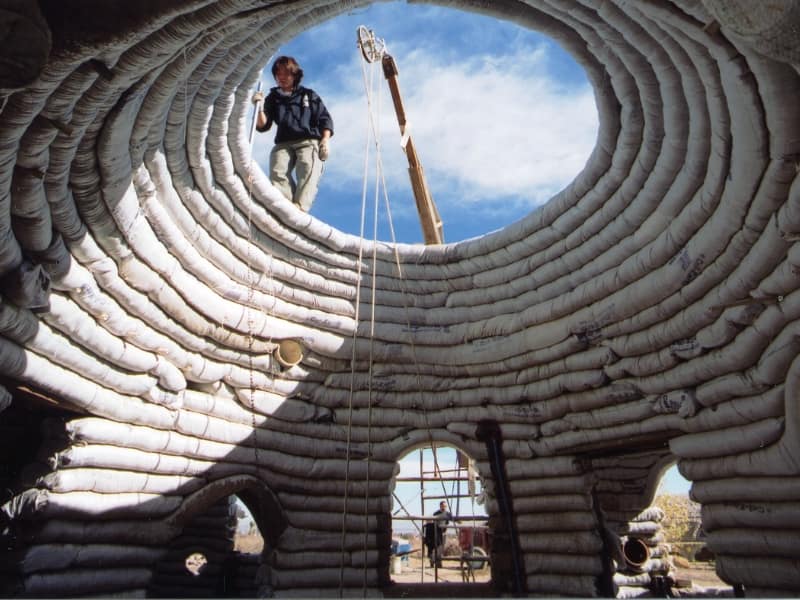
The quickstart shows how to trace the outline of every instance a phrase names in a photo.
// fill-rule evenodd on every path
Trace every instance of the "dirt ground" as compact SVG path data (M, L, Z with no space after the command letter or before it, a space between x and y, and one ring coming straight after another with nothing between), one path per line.
M392 567L391 578L398 583L471 582L479 583L490 581L490 570L488 566L471 572L467 569L463 569L459 561L455 560L445 560L442 567L435 570L429 566L427 559L423 562L417 553L400 562L400 573ZM729 586L718 578L715 572L713 563L701 563L693 562L687 567L675 567L673 574L682 586L706 588L710 587L721 588Z
M262 552L264 544L263 538L259 535L247 535L237 534L234 538L234 551L250 554L259 554Z
M674 572L675 576L680 579L688 579L694 586L705 587L731 587L717 577L714 567L714 563L702 562L691 562L688 567L675 567Z
M427 558L423 561L418 552L407 556L405 560L400 560L399 573L397 567L397 560L391 563L390 576L396 583L435 583L440 582L477 583L488 582L490 578L490 570L488 566L470 570L468 565L462 565L458 559L444 559L440 568L431 567Z

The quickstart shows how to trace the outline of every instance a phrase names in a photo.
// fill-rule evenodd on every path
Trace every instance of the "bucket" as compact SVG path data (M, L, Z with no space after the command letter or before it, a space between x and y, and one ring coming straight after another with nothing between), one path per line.
M397 575L402 574L402 560L400 556L391 556L391 570L392 574Z
M298 341L291 339L287 339L279 342L278 346L274 353L276 360L284 367L288 368L296 365L300 363L304 356L304 347Z

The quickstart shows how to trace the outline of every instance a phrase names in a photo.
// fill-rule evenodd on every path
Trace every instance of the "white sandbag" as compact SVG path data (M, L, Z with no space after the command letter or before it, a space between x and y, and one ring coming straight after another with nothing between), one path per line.
M336 512L343 513L346 502L349 511L355 514L378 513L383 512L387 513L391 511L392 498L388 495L363 497L352 496L345 498L341 493L329 496L301 494L285 492L277 492L282 506L287 510L296 511L313 511Z
M526 497L514 496L513 500L514 512L517 514L547 512L576 511L587 510L591 510L592 506L592 501L590 495L568 494L557 494L553 495Z
M62 543L67 539L77 543L106 544L126 544L148 546L166 544L173 538L181 533L181 529L172 526L162 520L122 520L108 521L96 520L92 521L62 520L51 519L43 522L37 523L30 538L24 538L33 544Z
M546 574L530 574L525 577L527 592L533 594L566 596L587 597L592 598L597 597L597 593L594 576Z
M523 557L526 575L542 573L573 575L600 575L603 571L602 561L599 555L545 553L527 552Z
M634 522L641 522L650 521L657 524L664 520L665 516L665 511L661 508L657 506L650 506L630 520Z
M135 471L169 475L199 476L209 472L218 473L226 471L225 463L205 461L179 456L175 456L107 445L92 444L88 445L75 446L55 454L49 459L52 469L68 466L72 468L83 467L116 469L122 471ZM233 469L233 465L228 465L226 469Z
M181 501L181 497L131 492L127 493L105 494L90 492L76 492L56 493L45 490L37 490L31 489L19 494L3 505L2 511L11 518L34 519L66 519L90 516L97 519L130 518L154 518L171 513L178 507Z
M716 570L719 577L725 581L734 582L747 582L748 586L764 587L774 590L784 590L788 593L796 589L797 582L800 578L800 567L796 559L785 559L774 557L767 557L752 556L744 557L727 555L723 557L718 556L716 562Z
M654 535L662 528L658 522L648 521L633 521L625 525L621 533L624 533L634 537L646 537Z
M175 475L158 475L151 473L142 473L131 471L119 471L107 469L77 468L70 468L57 470L37 479L36 486L58 493L77 491L91 491L99 493L112 493L135 492L154 493L172 495L182 495L196 490L204 484L204 480L200 478L186 477Z
M377 545L377 537L375 533L370 532L366 533L346 531L343 537L342 532L299 529L294 527L290 524L283 533L279 541L279 547L282 551L291 552L316 551L336 552L361 550L365 547L374 549Z
M596 519L592 512L587 511L585 512L573 512L526 514L516 516L517 527L520 532L543 532L548 531L552 532L593 530L596 526Z
M324 568L330 568L342 566L349 567L361 567L376 568L378 561L378 554L376 550L364 552L322 552L318 551L306 552L273 552L270 556L270 563L275 569L282 570Z
M286 515L291 525L300 529L323 531L336 531L341 532L343 528L349 531L357 531L361 529L368 531L376 531L380 528L378 524L384 515L355 513L345 514L330 512L324 512L320 510L311 512L307 511L299 511L295 512L287 510Z
M794 502L771 502L767 500L760 501L732 503L728 502L706 504L702 506L703 525L710 531L725 528L752 528L800 529L800 508Z
M685 433L693 433L725 429L745 425L771 417L783 417L785 410L785 393L783 385L769 388L759 395L736 397L716 406L714 410L704 410L686 421Z
M636 574L627 574L616 572L613 576L613 580L616 585L621 586L643 587L648 588L651 584L651 575L647 572Z
M284 588L301 589L305 587L329 587L333 588L341 584L347 587L353 587L359 585L376 586L378 582L377 571L369 569L355 569L351 567L341 568L323 568L315 569L313 581L309 576L306 569L286 570L280 570L272 569L269 574L269 584L277 588Z
M706 542L718 555L754 555L764 557L776 556L790 559L796 556L797 542L799 532L796 528L774 529L739 527L741 528L728 528L707 532L706 537Z
M81 596L91 593L97 593L121 591L146 587L152 577L151 569L123 567L121 568L89 569L76 569L66 572L61 572L34 574L25 579L25 592L40 597L60 595L69 596Z
M148 567L154 564L164 556L167 548L140 546L100 544L92 545L62 544L34 545L25 552L21 567L21 571L26 574L42 571L54 571L89 567L93 568L108 567L137 566L144 566Z
M676 456L683 458L699 458L731 455L745 453L751 450L767 447L779 439L784 432L785 428L784 417L779 418L767 419L744 425L738 427L681 436L670 440L670 447Z
M713 479L693 482L690 493L692 500L701 504L706 504L724 501L734 502L739 500L744 502L769 500L774 501L790 501L800 496L800 477L741 477L739 478Z
M537 496L567 494L574 493L578 494L585 493L590 488L593 481L593 477L590 473L585 475L564 476L556 477L545 477L534 479L513 479L509 483L513 497Z
M555 531L553 532L526 532L524 536L520 536L519 544L521 548L527 552L536 552L540 553L551 552L563 554L587 554L591 555L602 551L603 545L602 539L597 531Z

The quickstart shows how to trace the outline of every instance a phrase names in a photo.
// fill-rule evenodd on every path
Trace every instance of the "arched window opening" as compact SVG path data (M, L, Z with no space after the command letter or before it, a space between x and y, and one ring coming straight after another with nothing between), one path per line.
M631 527L637 527L641 533L635 537L630 535L624 548L626 559L630 551L632 558L638 553L642 567L659 565L656 561L661 560L663 569L668 570L672 585L684 590L688 589L698 593L724 590L730 593L730 587L716 575L714 556L705 543L705 536L701 526L701 506L689 497L690 483L680 475L674 464L665 471L660 480L652 506L641 514L638 522L632 522ZM649 529L658 535L656 543L644 544L637 550L636 545ZM668 553L658 550L659 544L668 549ZM647 523L646 515L650 516L651 522Z
M714 559L709 555L701 525L700 506L689 497L690 482L682 477L676 466L676 458L665 445L625 453L596 456L591 459L591 467L595 478L591 498L602 539L603 574L597 580L599 594L616 597L702 597L733 596L733 589L716 575Z
M391 577L397 583L407 584L452 583L485 583L491 580L490 558L491 539L484 501L484 489L474 461L463 451L450 445L432 444L413 449L399 459L400 471L394 482L392 514L392 528Z
M172 540L164 557L155 567L154 574L148 593L160 597L189 598L212 597L218 598L245 597L254 597L258 595L257 574L264 544L264 540L248 508L238 496L232 495L222 498L204 511L193 516L185 525L181 534Z
M247 555L260 555L264 548L264 539L252 514L246 505L238 496L234 496L236 525L234 537L234 550L239 553Z

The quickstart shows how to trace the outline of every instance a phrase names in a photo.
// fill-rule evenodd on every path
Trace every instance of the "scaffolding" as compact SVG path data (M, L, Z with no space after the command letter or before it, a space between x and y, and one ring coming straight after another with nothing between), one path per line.
M419 477L396 477L396 483L419 483L418 497L421 515L413 515L395 494L395 500L399 506L393 515L394 520L411 521L424 544L424 524L436 522L433 514L442 501L446 502L452 517L444 529L443 547L446 552L435 561L429 551L422 561L424 579L425 565L430 562L435 581L439 580L438 570L443 561L455 565L462 570L462 579L466 582L471 574L474 581L474 573L488 565L491 542L487 523L489 518L482 512L476 514L476 504L480 504L479 498L482 488L474 463L470 457L456 448L432 444L417 449L419 460ZM439 457L441 449L455 450L455 460L450 464L443 464ZM453 535L458 544L458 553L447 552L448 548L452 549L452 544L448 544ZM433 455L432 467L425 459L426 451Z

